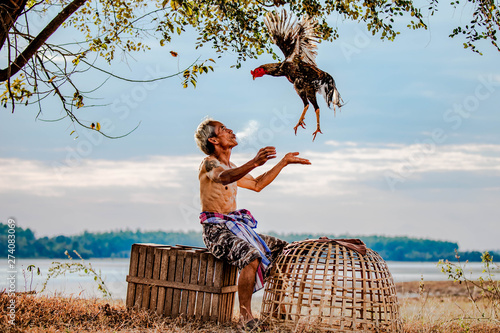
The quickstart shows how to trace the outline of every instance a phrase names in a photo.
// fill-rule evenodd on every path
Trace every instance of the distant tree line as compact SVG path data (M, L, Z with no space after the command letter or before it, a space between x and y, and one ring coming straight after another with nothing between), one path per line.
M131 245L135 243L151 243L171 245L179 244L193 246L204 247L201 232L195 231L180 232L125 230L106 232L90 232L86 231L80 234L71 236L36 237L33 231L29 228L16 227L16 239L15 258L66 258L65 251L71 252L75 250L84 258L127 258L130 254ZM447 259L455 262L455 250L458 250L458 244L453 242L405 237L372 236L334 235L324 235L299 233L283 234L270 232L269 234L290 242L307 239L313 239L325 236L332 238L361 238L368 247L377 252L386 260L393 261L437 261L441 259ZM481 252L475 251L458 252L461 261L481 261ZM0 223L0 244L7 245L8 225ZM7 257L8 246L0 246L0 253L2 257ZM498 258L500 254L490 251L491 255Z
M106 232L90 232L86 231L78 235L66 236L62 235L50 237L43 237L37 238L34 233L30 228L24 229L21 227L16 227L16 258L66 258L65 251L71 252L75 250L84 258L124 258L129 257L132 243L148 243L167 244L172 245L179 244L195 246L204 246L200 232L176 232L154 231L143 232L139 230L133 231L129 230L125 230ZM7 225L0 223L0 244L7 244ZM2 246L0 252L3 257L7 257L7 246Z
M304 234L306 233L294 234L280 234L272 232L268 234L281 238L289 242L306 239L315 239L324 236L332 239L339 238L359 238L371 249L379 253L381 257L388 261L437 261L441 259L445 260L456 261L457 250L461 261L481 261L481 257L482 253L478 251L458 251L459 248L456 242L414 238L402 236L375 236L333 235ZM499 259L500 254L490 250L489 253Z

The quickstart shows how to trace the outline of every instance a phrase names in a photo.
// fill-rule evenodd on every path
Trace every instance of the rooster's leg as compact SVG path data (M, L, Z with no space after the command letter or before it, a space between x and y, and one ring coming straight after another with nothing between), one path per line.
M322 133L320 129L320 110L318 107L315 111L317 120L317 128L315 132L313 132L313 141L315 140L317 133Z
M296 136L297 131L297 129L300 125L303 128L305 128L305 123L304 121L305 115L308 109L309 105L307 103L304 108L299 120L297 124L294 128L295 134Z

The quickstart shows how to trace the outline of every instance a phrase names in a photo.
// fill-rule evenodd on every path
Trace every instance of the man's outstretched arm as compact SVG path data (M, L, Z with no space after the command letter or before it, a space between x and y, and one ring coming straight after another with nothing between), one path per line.
M302 158L298 157L299 153L295 152L286 154L273 168L261 175L255 178L248 174L246 175L238 181L238 186L259 192L273 181L278 175L284 167L290 164L311 164L309 160Z
M266 147L261 149L260 149L256 156L251 160L239 167L235 167L230 169L226 169L221 166L219 161L215 159L206 159L204 167L208 174L209 178L216 182L219 182L225 185L238 181L247 175L253 169L266 163L270 159L276 158L276 149L273 147Z

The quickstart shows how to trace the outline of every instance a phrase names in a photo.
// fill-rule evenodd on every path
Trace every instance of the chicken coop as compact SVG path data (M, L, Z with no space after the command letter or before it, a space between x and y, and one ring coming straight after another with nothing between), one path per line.
M402 327L395 285L386 263L377 252L367 248L361 240L344 240L319 239L295 242L288 245L272 267L267 280L262 303L261 318L269 323L287 327L292 330L302 327L325 332L373 332L400 332Z

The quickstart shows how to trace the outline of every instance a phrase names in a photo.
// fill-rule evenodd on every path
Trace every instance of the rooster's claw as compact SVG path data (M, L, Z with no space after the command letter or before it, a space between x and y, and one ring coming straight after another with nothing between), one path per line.
M323 134L319 128L314 132L313 133L313 141L312 139L313 143L316 137L317 133L319 133Z
M294 127L295 136L297 134L297 130L300 125L304 130L305 128L305 124L306 126L305 122L301 121Z

